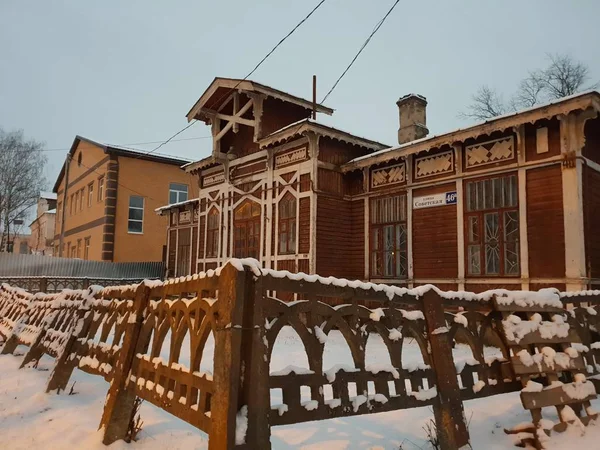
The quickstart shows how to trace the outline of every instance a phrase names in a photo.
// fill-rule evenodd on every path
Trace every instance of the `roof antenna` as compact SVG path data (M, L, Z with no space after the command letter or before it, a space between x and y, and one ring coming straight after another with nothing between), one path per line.
M317 96L316 92L317 86L317 79L316 75L313 75L313 89L312 110L312 119L316 121L317 107Z

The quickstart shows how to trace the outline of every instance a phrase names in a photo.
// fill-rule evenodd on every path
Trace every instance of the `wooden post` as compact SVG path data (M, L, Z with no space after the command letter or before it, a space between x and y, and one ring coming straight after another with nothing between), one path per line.
M39 287L39 291L42 292L46 293L47 291L48 280L46 277L42 277L41 279L40 277Z
M243 376L241 361L241 349L244 299L246 274L236 269L230 262L221 271L219 277L216 324L214 371L213 381L215 394L211 400L211 418L212 422L209 440L209 450L228 450L234 448L236 440L236 416L240 406L241 380Z
M434 407L434 413L440 446L444 450L456 450L470 445L469 440L469 433L466 425L463 406L457 378L457 374L453 359L451 342L447 331L442 298L434 290L428 290L422 298L423 310L427 326L428 337L431 349L431 360L436 379L437 397Z
M248 426L246 438L246 443L250 449L271 450L269 417L270 411L269 367L265 356L268 350L265 344L265 320L262 308L262 281L260 277L254 282L254 274L246 268L245 278L244 319L242 333L242 346L241 353L245 369L243 383L242 404L248 404Z
M87 335L90 326L93 321L93 311L80 308L77 312L78 319L73 326L72 331L66 343L62 352L58 357L47 383L46 393L56 390L57 392L66 389L68 382L78 360L70 356L76 353L79 347L79 339ZM81 322L82 326L78 327ZM26 355L25 360L29 357ZM76 332L79 328L79 333Z
M113 376L108 393L99 429L104 429L103 444L109 445L116 441L126 437L131 416L134 412L135 394L135 387L129 382L129 374L137 351L138 341L143 322L143 313L147 305L151 289L141 282L136 289L132 314L136 315L136 320L128 322L120 352L113 372Z

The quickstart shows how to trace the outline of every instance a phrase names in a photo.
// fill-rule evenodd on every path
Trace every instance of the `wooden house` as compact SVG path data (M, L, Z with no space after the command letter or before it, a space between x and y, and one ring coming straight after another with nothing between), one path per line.
M217 267L231 257L255 257L264 267L411 286L433 283L445 289L480 291L492 288L533 289L549 286L572 290L600 284L600 182L600 93L588 92L436 136L427 137L425 97L409 94L398 101L400 124L397 145L392 147L329 127L310 119L313 103L254 82L216 78L187 115L188 120L199 119L212 126L213 152L208 158L186 165L186 170L197 177L200 195L196 201L159 209L160 214L169 214L168 266L172 275ZM178 262L178 247L190 245L185 262ZM332 114L332 110L322 105L313 106L319 114Z

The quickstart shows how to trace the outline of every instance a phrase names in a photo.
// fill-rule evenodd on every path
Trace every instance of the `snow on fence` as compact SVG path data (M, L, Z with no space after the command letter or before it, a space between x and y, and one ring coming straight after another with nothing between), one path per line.
M1 353L12 353L18 345L30 346L21 366L33 364L45 354L57 359L46 389L64 390L75 367L111 382L101 423L107 445L125 436L136 395L208 433L210 449L249 448L270 449L270 426L432 405L443 448L460 448L469 442L461 401L522 389L507 360L510 355L498 332L499 320L492 309L492 297L517 304L531 302L556 306L561 299L572 308L565 317L578 336L589 374L600 372L599 317L600 291L562 294L550 289L534 293L495 291L482 294L443 292L430 285L411 290L390 286L261 269L255 260L233 260L218 270L163 282L150 280L139 284L35 294L4 284L0 288L0 338L5 340ZM297 368L292 360L285 369L269 373L274 344L284 327L296 331L306 350L309 368ZM323 369L324 348L332 331L341 335L350 348L353 364ZM366 358L367 339L374 334L379 335L392 364L369 367ZM419 345L424 365L412 365L403 360L403 340L412 339ZM474 358L460 363L453 360L452 346L468 344ZM210 334L214 335L214 357L206 350ZM273 403L274 392L281 392L278 405ZM209 361L214 373L203 370ZM189 354L189 362L182 361L182 353ZM294 301L279 300L294 297Z

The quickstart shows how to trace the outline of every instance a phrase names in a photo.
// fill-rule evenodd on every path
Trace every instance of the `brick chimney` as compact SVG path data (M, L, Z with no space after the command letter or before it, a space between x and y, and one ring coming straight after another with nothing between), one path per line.
M417 94L409 94L400 98L397 102L399 110L399 121L398 140L399 144L403 144L426 137L429 131L426 126L426 111L427 101L425 97Z

